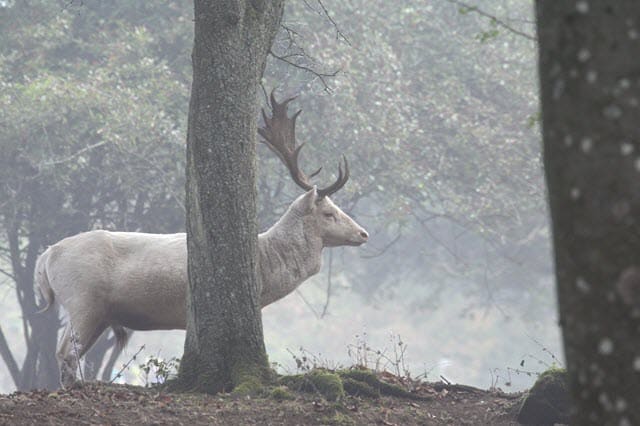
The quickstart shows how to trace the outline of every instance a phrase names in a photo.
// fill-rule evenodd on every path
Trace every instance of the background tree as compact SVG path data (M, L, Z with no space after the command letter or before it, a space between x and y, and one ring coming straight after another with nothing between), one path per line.
M0 8L1 44L0 76L3 88L0 106L0 270L12 282L20 309L26 352L23 356L19 345L4 338L4 328L0 328L0 353L17 388L58 387L58 376L55 353L59 323L56 311L36 315L36 293L33 283L33 270L37 256L45 247L65 237L95 228L165 232L183 229L184 142L180 138L180 98L185 102L186 85L170 71L163 60L155 56L156 43L144 29L119 21L118 25L106 24L101 15L104 11L98 4L87 5L81 18L51 2L17 3ZM112 341L105 339L87 358L89 368L85 373L87 380L96 377L104 356ZM104 377L110 379L112 369L106 368ZM131 57L136 57L136 66L132 66ZM11 327L11 323L3 321L2 326Z
M180 366L179 383L182 387L208 392L228 391L243 382L267 379L268 367L263 337L257 270L256 176L257 95L268 53L279 26L284 6L284 0L228 1L195 0L195 32L193 55L193 76L187 140L187 228L189 285L185 349Z
M540 41L540 71L545 165L552 218L560 317L574 408L571 424L605 424L630 425L640 423L640 358L638 348L640 273L638 258L640 251L640 188L638 152L640 148L637 138L639 84L637 80L638 22L628 18L640 15L640 4L630 1L574 2L537 1L538 32Z
M530 335L555 348L555 310L537 123L537 91L534 62L535 44L529 39L497 27L492 20L447 1L406 0L400 6L391 2L315 0L287 3L283 22L266 66L264 86L297 97L305 118L296 131L300 141L309 141L300 161L307 170L334 163L343 151L350 160L352 179L335 200L371 232L370 243L358 250L334 250L321 272L288 300L267 311L270 358L285 364L291 359L287 349L303 345L347 361L344 348L356 333L339 321L350 312L360 312L357 323L383 344L392 328L412 344L410 354L417 370L449 358L454 364L444 376L483 385L490 379L487 369L520 363L519 356L538 350ZM193 35L193 3L183 0L159 0L152 3L129 0L33 0L26 2L0 1L1 146L26 150L33 164L69 159L48 167L42 181L69 199L72 193L97 194L91 203L106 200L105 219L99 207L87 209L90 220L77 208L45 207L49 244L86 226L164 232L184 230L183 194L184 150ZM272 224L299 192L275 157L259 146L258 217L261 230ZM17 364L21 366L24 354L22 318L13 278L0 274L0 323ZM532 2L494 0L482 2L482 10L527 33L534 29ZM141 333L133 342L147 343L147 352L163 343L162 355L181 355L183 335ZM30 176L27 169L9 161L3 163L12 188ZM143 222L132 218L137 194L156 194L145 205ZM0 268L13 275L8 252L0 252ZM13 388L7 374L0 374L2 390ZM86 161L102 151L108 161ZM304 67L336 76L319 78ZM526 384L529 376L519 375L511 381ZM327 287L334 298L325 310ZM106 366L101 374L109 378L112 369ZM119 206L127 206L127 215L118 214ZM104 145L74 154L97 143ZM127 380L137 379L134 367ZM55 136L46 125L55 123ZM14 86L23 79L32 84Z
M444 303L440 296L445 292L472 294L462 315L471 317L492 308L502 311L505 319L521 317L530 324L550 315L554 308L548 301L551 270L548 255L548 233L536 122L536 88L531 60L536 48L531 38L498 31L492 21L446 2L407 2L400 8L385 2L372 9L366 1L330 4L331 18L341 31L339 35L318 4L303 8L290 3L285 14L285 27L274 44L275 55L297 63L298 69L274 56L267 69L267 85L282 84L284 91L318 94L300 97L307 118L300 128L300 139L318 141L309 151L322 165L334 151L344 151L364 160L353 164L355 180L337 200L359 218L365 216L374 237L361 252L336 252L333 276L346 276L354 290L374 303L413 293L412 309L435 309ZM525 31L533 30L525 2L489 3L487 9ZM273 194L290 192L290 186L261 182L260 188L272 186L273 192L260 190L264 214L279 214ZM339 69L338 77L328 80L329 94L319 76L305 70L311 66L327 74Z

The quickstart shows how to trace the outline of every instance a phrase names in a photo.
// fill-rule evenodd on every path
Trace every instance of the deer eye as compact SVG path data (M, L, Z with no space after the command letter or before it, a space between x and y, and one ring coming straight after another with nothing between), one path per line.
M326 212L322 214L325 216L323 217L330 218L335 218L334 214L330 212Z

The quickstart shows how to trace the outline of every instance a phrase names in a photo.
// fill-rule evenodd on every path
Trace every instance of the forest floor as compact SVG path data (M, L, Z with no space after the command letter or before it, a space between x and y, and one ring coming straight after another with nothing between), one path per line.
M408 382L386 373L379 376L381 383L389 383L409 391L401 396L374 395L364 396L354 392L346 393L332 403L317 392L304 391L291 385L263 390L259 396L228 394L212 395L188 393L172 393L157 387L150 388L97 382L86 383L67 390L18 392L8 395L0 395L0 425L150 425L154 424L199 425L396 425L514 425L521 394L507 394L497 391L486 391L467 386L440 383Z

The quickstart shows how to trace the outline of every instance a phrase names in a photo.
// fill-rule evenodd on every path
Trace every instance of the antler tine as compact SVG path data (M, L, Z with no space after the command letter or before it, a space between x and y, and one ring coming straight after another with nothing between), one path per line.
M258 129L258 133L264 138L263 142L278 156L288 169L295 183L305 190L309 190L313 188L309 181L308 177L301 171L298 165L298 159L299 153L304 144L296 147L295 130L295 122L302 110L297 111L292 117L288 117L287 113L288 103L292 101L295 97L288 98L279 104L275 98L274 91L271 91L270 100L272 108L272 116L270 119L262 108L262 115L265 123L264 127Z
M290 157L288 167L290 171L292 177L295 183L302 188L306 190L309 190L313 188L313 185L309 182L309 178L300 170L298 163L299 153L306 143L303 143L297 147L294 151L293 156Z
M343 155L343 159L345 167L344 175L342 169L340 162L338 168L338 177L334 183L328 187L323 189L319 189L318 192L319 197L323 197L328 196L336 192L344 186L348 180L350 175L348 163L346 156Z
M296 97L286 99L280 103L275 99L274 90L270 95L270 101L272 109L272 116L268 117L263 108L262 112L264 127L258 129L258 133L263 137L263 142L278 156L288 169L295 183L303 189L308 190L313 188L309 179L317 175L322 170L322 166L308 177L300 170L298 162L299 154L305 143L296 147L295 129L296 119L303 110L299 110L290 117L287 115L288 103L295 99ZM347 159L343 156L345 168L344 173L340 162L338 169L338 178L333 184L326 188L317 190L320 198L333 194L345 185L349 177L349 171Z

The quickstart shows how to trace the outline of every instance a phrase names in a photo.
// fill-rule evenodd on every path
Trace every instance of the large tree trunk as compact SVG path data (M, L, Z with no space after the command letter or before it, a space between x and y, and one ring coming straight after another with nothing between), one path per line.
M23 329L25 333L26 353L20 368L14 354L3 336L0 339L0 355L8 366L14 382L18 390L30 390L36 388L56 389L59 385L57 362L55 356L55 352L59 322L56 308L43 313L38 313L34 283L34 270L38 253L41 247L42 237L38 232L30 231L26 236L20 233L20 222L15 221L7 233L8 250L10 254L12 270L14 276L16 295L23 315ZM27 215L30 222L37 217L38 208L33 203ZM20 244L24 241L28 241L27 246L21 249Z
M571 424L624 425L640 424L640 156L640 141L638 137L640 90L638 79L640 44L640 3L636 0L622 0L565 2L553 0L537 0L544 147L544 157L552 220L560 317L574 409Z
M257 243L255 169L255 147L258 85L263 72L267 55L280 23L284 1L252 0L195 0L195 38L193 54L193 81L189 114L187 150L187 217L189 289L185 350L181 364L178 383L180 387L207 392L229 390L243 381L264 378L268 370L259 303L259 286L257 275Z

